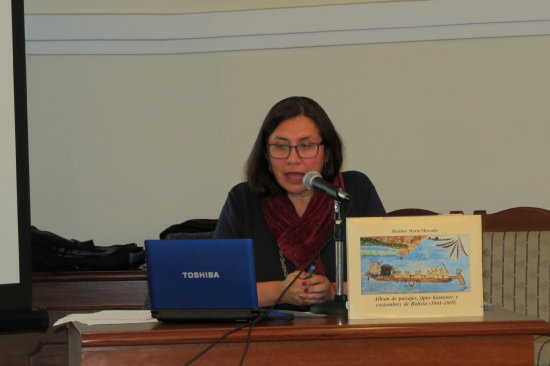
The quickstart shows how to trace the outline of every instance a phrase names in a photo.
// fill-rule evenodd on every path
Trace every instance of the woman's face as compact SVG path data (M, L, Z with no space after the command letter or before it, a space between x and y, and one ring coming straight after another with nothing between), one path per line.
M290 155L286 158L273 158L268 152L268 159L274 176L279 185L287 191L289 196L296 195L313 194L305 188L302 181L304 174L310 171L314 171L321 172L325 161L325 152L324 145L319 145L317 156L308 158L299 156L296 148L290 148ZM319 144L323 142L317 127L313 121L309 118L301 115L284 121L275 129L268 139L268 145L273 144L278 146L272 147L284 151L285 146L302 146L297 148L311 149L311 144ZM316 145L312 147L316 150Z

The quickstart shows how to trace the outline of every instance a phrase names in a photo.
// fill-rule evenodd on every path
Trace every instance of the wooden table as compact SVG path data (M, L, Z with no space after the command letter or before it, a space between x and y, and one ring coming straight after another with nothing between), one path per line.
M409 323L402 320L391 323L387 321L349 321L344 317L335 316L317 317L297 317L292 322L276 321L265 321L257 324L252 331L251 342L244 365L369 365L512 365L534 365L533 335L550 334L550 323L542 320L533 319L500 309L488 309L482 319L443 319L428 321L417 320ZM236 325L224 323L170 324L161 323L87 326L79 323L69 324L69 365L136 365L182 365L222 335ZM238 365L247 340L247 328L234 332L196 361L192 365Z
M46 332L13 332L0 334L0 366L68 366L67 334L64 327L52 327L53 323L66 315L81 312L87 313L107 309L142 309L148 290L147 283L147 272L143 270L130 270L126 271L60 272L35 272L32 277L33 305L48 310L50 326Z

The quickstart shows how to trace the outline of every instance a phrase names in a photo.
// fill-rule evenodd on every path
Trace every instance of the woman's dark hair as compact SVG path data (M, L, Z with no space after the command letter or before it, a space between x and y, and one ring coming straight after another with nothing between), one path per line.
M321 173L326 180L332 181L340 170L343 160L342 142L329 117L320 105L311 98L296 96L284 99L274 105L266 116L248 159L245 170L249 187L253 193L259 196L269 196L284 193L284 189L278 184L274 176L269 170L267 147L268 138L282 122L299 116L306 116L314 122L324 143L326 163Z

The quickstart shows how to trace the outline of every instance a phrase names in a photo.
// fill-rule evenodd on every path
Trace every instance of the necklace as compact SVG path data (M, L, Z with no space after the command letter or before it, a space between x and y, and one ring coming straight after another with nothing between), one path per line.
M288 271L286 265L285 258L280 249L280 245L278 243L279 247L279 257L281 265L283 272L283 273L285 280L288 276Z

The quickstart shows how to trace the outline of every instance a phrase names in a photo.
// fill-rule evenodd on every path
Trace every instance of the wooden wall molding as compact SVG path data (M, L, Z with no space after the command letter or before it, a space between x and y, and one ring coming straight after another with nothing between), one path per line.
M387 2L277 9L217 12L192 14L92 14L26 15L26 46L28 55L145 54L173 54L330 46L419 41L524 36L550 35L550 2L543 0L467 0L457 1L433 0L427 1Z

